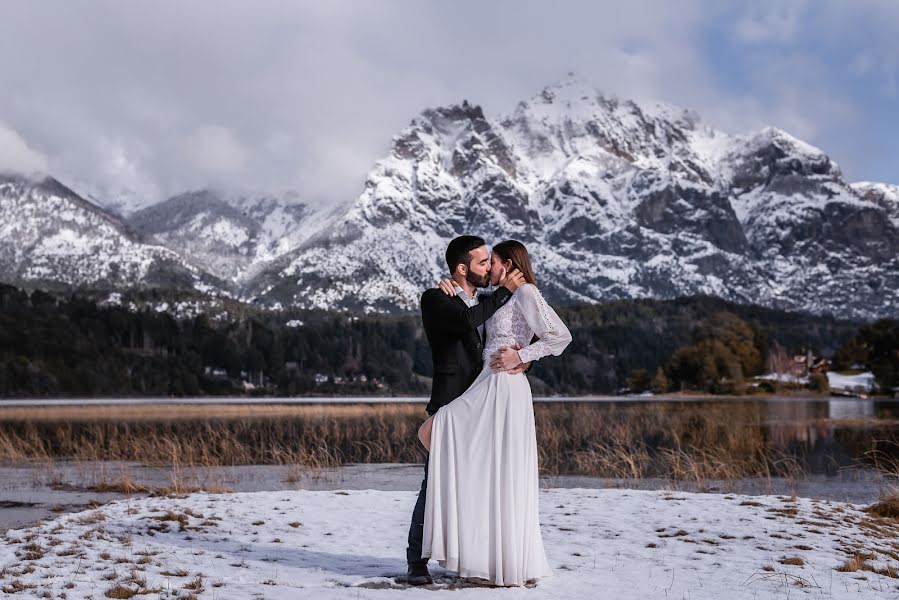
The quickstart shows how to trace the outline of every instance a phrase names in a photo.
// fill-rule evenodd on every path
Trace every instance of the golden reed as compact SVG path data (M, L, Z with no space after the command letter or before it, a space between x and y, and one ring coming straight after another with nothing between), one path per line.
M156 405L64 407L0 407L0 461L11 463L60 460L95 461L134 461L147 464L208 466L262 464L333 467L349 463L421 463L425 456L415 434L425 415L422 403L331 405ZM738 401L716 404L671 401L642 404L555 402L535 404L540 469L544 475L573 474L629 479L656 477L677 481L727 480L748 477L802 477L806 471L800 459L780 449L785 446L765 425L767 417L758 403Z

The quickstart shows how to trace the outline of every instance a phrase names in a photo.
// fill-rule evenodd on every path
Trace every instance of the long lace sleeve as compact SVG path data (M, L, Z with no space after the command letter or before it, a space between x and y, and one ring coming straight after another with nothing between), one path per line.
M559 356L572 340L570 332L552 308L546 302L537 288L532 284L525 284L518 289L515 294L518 305L534 334L541 339L523 348L518 351L522 362L533 361L548 355Z

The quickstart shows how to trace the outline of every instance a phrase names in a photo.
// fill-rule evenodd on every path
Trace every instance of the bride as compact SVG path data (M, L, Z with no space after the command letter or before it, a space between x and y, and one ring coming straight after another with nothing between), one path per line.
M428 476L421 558L434 558L442 567L458 572L460 576L501 586L520 585L533 579L554 574L546 559L539 525L538 504L538 470L535 424L531 391L526 375L506 373L521 363L533 361L550 354L558 356L572 340L569 331L538 290L526 247L518 241L506 240L493 248L490 282L495 286L503 273L519 268L527 282L486 322L485 364L479 376L462 395L439 409L419 429L419 437L429 452ZM443 282L440 286L449 294L453 288Z

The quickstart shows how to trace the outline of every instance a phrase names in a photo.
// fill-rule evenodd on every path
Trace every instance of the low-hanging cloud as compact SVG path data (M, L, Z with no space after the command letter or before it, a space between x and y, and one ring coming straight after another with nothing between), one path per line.
M46 172L48 168L47 158L29 146L25 140L14 130L0 122L0 172L7 172L29 174Z
M213 125L203 125L192 132L185 141L185 147L196 169L205 173L224 174L228 176L242 176L245 164L245 151L241 144L235 138L231 131L225 127Z
M845 76L882 92L895 78L896 53L891 68L859 57L876 56L895 39L899 23L889 1L797 3L785 10L780 2L750 3L745 10L703 0L616 2L455 1L450 2L324 0L320 2L210 0L203 2L86 0L76 3L4 3L0 11L0 119L31 154L16 151L28 164L104 194L126 194L148 203L191 188L213 185L239 189L272 191L296 189L306 201L332 203L356 197L373 162L388 153L390 138L426 107L470 100L495 117L572 71L604 93L637 100L660 99L697 110L708 121L733 133L771 123L808 138L840 160L851 179L887 179L886 165L865 154L864 132L877 127L860 96L843 88ZM846 51L845 64L833 70L808 41L841 26L841 15L849 10L877 34L865 37L843 31L837 37ZM899 154L895 145L887 150L894 163ZM729 57L722 58L719 45L728 44Z

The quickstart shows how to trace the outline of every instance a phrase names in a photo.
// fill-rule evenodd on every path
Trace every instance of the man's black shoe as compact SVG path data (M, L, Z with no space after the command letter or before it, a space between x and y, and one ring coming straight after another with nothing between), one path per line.
M427 567L427 564L416 564L414 565L409 565L407 572L407 582L411 585L417 586L422 585L432 584L433 582Z

